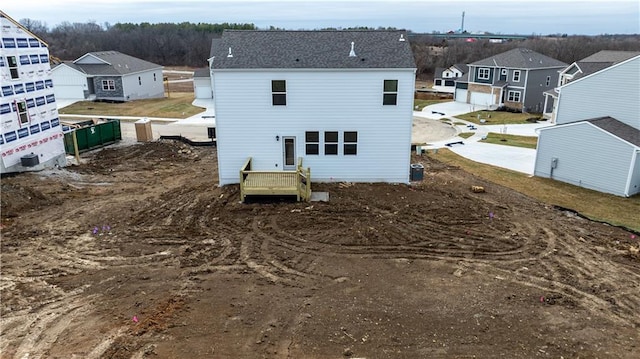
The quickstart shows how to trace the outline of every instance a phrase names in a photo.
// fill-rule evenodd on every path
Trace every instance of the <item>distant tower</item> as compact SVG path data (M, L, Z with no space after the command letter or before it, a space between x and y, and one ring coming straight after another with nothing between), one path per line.
M460 32L463 33L464 33L464 21L465 13L463 10L462 14L462 18Z

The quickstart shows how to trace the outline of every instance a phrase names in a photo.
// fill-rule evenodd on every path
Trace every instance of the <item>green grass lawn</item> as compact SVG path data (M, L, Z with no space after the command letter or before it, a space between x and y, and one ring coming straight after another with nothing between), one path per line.
M458 134L458 138L459 137L466 139L474 135L474 133L472 132L465 132Z
M59 114L99 115L152 117L167 118L186 118L195 115L204 111L205 109L191 105L194 98L193 93L171 93L170 97L156 99L138 100L121 103L114 103L83 101L72 104L59 110Z
M533 136L519 136L517 135L501 134L489 132L485 140L481 140L481 142L495 144L512 146L517 147L521 147L535 149L537 146L537 137Z
M538 114L524 113L515 113L499 111L486 111L482 110L456 116L457 118L479 124L491 125L512 124L523 124L532 123L531 121L527 121L527 119L542 117ZM485 120L484 124L479 120Z
M552 205L556 205L574 210L591 219L605 222L615 225L619 225L636 230L640 230L640 221L637 216L640 211L640 194L629 198L620 197L583 188L550 179L537 177L531 177L525 174L501 168L475 162L462 157L447 149L442 149L432 156L436 159L448 164L455 165L467 171L492 182L515 190L542 202Z
M435 104L445 102L451 102L451 99L436 100L432 100L414 99L414 110L417 111L421 111L424 107Z

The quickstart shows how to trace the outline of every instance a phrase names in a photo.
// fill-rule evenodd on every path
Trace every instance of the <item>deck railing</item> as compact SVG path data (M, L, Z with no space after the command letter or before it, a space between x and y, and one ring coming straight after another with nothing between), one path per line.
M298 201L302 200L309 201L311 196L311 177L309 168L304 169L302 166L302 158L298 158L298 164L296 170L290 171L252 171L252 159L250 156L240 170L240 181L241 201L244 202L247 195L295 195Z

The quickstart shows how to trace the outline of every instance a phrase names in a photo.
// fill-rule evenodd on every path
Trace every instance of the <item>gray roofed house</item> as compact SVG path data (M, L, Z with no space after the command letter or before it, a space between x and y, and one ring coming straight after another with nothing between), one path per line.
M543 93L553 88L557 82L559 70L566 67L566 63L525 48L516 48L469 64L468 82L458 81L456 85L455 101L463 102L490 108L504 107L531 112L542 112L545 98Z
M585 58L575 62L563 69L560 73L557 86L562 86L600 71L614 65L640 55L640 51L624 51L602 50ZM555 123L555 111L556 103L558 96L558 91L554 91L545 93L545 102L543 116Z
M554 103L555 125L539 129L534 175L551 178L583 187L599 191L627 197L640 194L640 101L640 53L633 57L619 62L583 77L571 81L559 87L549 95L558 98ZM590 64L600 64L603 62L586 62Z
M125 101L139 99L164 97L164 89L162 71L162 66L116 51L102 51L98 52L90 52L71 62L63 62L52 69L52 76L56 91L56 97L63 98L89 99L117 101Z
M222 38L212 41L211 57L213 58L211 67L215 69L273 69L277 68L296 69L325 68L340 69L403 68L415 68L415 62L410 48L404 31L341 31L337 30L325 31L259 31L225 30Z
M210 64L212 89L215 103L219 185L242 182L245 189L245 175L238 176L239 170L249 163L252 171L278 172L295 171L298 158L311 169L312 182L335 181L409 183L412 116L416 68L407 33L399 30L264 31L225 30L221 38L212 41Z
M469 67L465 64L455 64L447 68L442 68L440 67L436 68L434 78L434 84L433 89L440 92L454 93L456 85L455 83L466 75Z

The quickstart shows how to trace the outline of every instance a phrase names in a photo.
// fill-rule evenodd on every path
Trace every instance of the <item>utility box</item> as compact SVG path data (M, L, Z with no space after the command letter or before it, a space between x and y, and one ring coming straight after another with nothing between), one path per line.
M137 142L149 142L153 141L153 137L151 125L151 121L147 118L144 118L139 120L134 123L135 127Z
M421 181L423 180L424 172L424 166L421 164L411 164L410 167L411 167L410 172L410 180L413 181Z
M37 154L35 154L31 153L21 157L21 165L24 167L33 167L39 164L39 158Z

